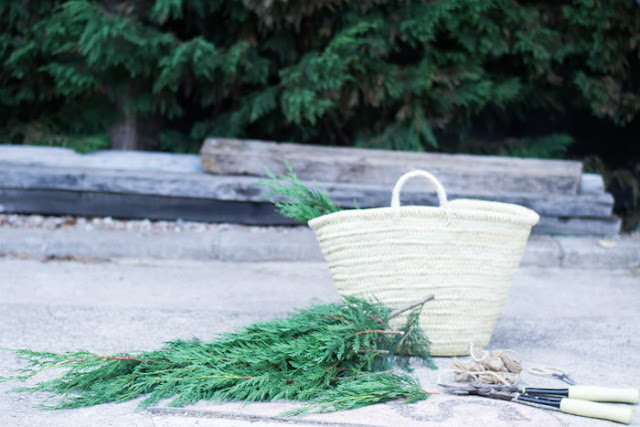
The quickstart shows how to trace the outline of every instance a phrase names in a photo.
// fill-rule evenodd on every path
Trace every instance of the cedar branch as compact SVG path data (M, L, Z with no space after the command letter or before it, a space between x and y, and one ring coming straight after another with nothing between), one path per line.
M355 335L365 334L370 333L387 334L398 335L403 335L404 333L403 331L393 330L368 330L364 331L361 331L354 334Z
M435 294L430 294L426 296L426 297L419 301L411 304L408 306L395 310L391 313L389 317L392 318L400 314L413 308L424 304L428 301L435 298Z
M141 363L146 362L153 363L157 362L153 360L137 359L127 355L128 356L93 356L92 354L91 358L94 359L106 360L129 361L133 361ZM62 365L70 363L81 363L87 361L91 359L76 359L74 360L70 360L59 363L59 365Z

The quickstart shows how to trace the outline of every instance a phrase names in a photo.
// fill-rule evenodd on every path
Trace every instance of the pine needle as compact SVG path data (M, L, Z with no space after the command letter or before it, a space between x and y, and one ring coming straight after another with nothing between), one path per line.
M288 173L278 177L266 168L266 172L270 180L264 181L259 181L257 184L269 189L270 191L263 195L267 198L278 197L283 200L276 200L273 202L281 214L285 216L301 222L306 222L314 218L342 210L336 206L326 194L319 190L307 187L297 176L288 162L285 163Z
M46 408L52 409L85 407L110 402L120 402L143 396L140 406L145 407L155 404L162 399L171 398L170 407L190 404L200 400L220 401L235 400L250 402L283 399L307 402L307 406L292 413L323 412L354 408L397 399L420 400L428 397L415 378L405 373L391 371L394 366L408 366L407 359L409 352L428 366L435 368L428 353L428 342L419 334L416 309L402 333L381 333L393 331L388 325L391 311L378 303L349 297L344 304L324 304L297 311L286 317L253 324L233 333L223 334L208 344L197 339L172 341L156 351L109 355L98 355L85 351L58 353L17 350L15 354L29 365L20 374L5 378L0 381L24 381L46 370L60 368L64 370L58 377L32 386L11 390L21 392L46 392L58 401Z

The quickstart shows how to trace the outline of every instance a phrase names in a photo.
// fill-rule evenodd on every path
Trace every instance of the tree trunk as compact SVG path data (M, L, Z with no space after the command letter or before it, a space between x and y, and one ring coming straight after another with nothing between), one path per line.
M120 121L114 123L109 127L108 132L111 142L111 148L118 150L159 150L158 137L158 133L162 125L162 119L157 116L147 117L141 118L134 114L125 117Z
M118 150L157 150L159 147L157 136L162 124L162 118L158 116L144 117L140 117L136 113L126 114L126 105L132 102L135 95L135 84L131 80L127 85L126 90L122 90L117 102L117 108L123 118L109 126L108 132L111 142L111 148Z
M111 142L111 148L118 150L136 150L140 149L137 136L137 115L131 115L124 118L124 119L111 125L108 131Z

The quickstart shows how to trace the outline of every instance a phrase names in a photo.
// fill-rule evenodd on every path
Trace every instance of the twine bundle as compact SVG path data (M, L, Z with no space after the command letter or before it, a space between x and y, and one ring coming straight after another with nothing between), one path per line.
M468 362L457 359L452 360L451 371L455 376L455 381L459 382L464 381L482 384L491 384L514 385L517 381L517 376L522 370L522 360L518 354L513 350L494 350L490 352L482 349L475 349L471 344L470 351L472 360Z

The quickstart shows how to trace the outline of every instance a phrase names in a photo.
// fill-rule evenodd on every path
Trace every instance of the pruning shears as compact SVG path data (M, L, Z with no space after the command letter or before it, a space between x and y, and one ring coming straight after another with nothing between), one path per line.
M558 368L552 367L532 367L527 370L531 374L541 376L550 376L561 380L570 385L576 386L576 382L568 376L569 374L568 372Z
M557 408L562 412L580 416L603 419L627 424L631 423L632 411L630 407L609 405L598 402L611 402L633 404L637 403L639 399L639 393L637 389L629 388L614 388L590 386L574 386L562 389L547 389L497 385L472 384L456 386L458 385L439 384L439 386L454 394L473 395L496 399Z

